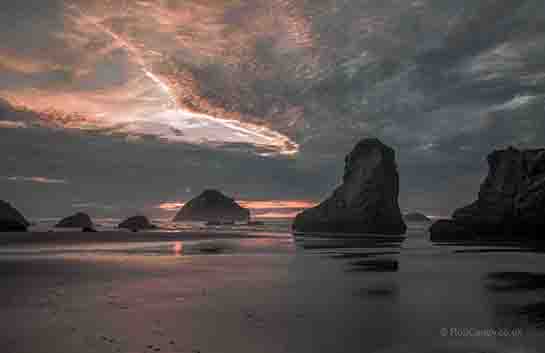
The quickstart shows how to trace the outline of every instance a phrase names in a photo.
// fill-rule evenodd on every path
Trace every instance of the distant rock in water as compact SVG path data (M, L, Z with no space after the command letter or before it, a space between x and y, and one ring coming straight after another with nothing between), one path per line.
M18 210L13 207L7 202L0 200L0 232L25 232L30 224Z
M263 221L254 220L252 221L248 221L247 224L249 226L264 226L265 224L265 222Z
M249 210L240 206L232 199L224 195L220 192L216 190L204 190L200 195L186 203L173 219L173 221L194 221L217 222L225 222L248 221L250 214Z
M60 228L93 228L93 223L90 217L85 213L79 212L63 219L54 226Z
M134 231L143 230L147 230L156 229L157 227L150 222L147 217L143 216L134 216L125 220L118 225L118 228L127 229Z
M485 240L505 239L512 240L540 240L545 230L545 149L521 150L511 147L507 149L495 151L488 156L489 172L480 189L477 201L455 211L451 220L443 220L434 224L430 229L432 241L446 241L471 238Z
M405 214L404 217L403 217L406 222L431 222L431 219L429 218L425 215L421 213L417 212L413 212L411 213Z
M394 150L377 139L364 139L358 143L345 159L345 167L342 185L337 188L329 198L316 207L308 209L297 215L293 224L294 232L313 233L353 233L366 234L400 235L406 233L406 227L398 205L399 181Z

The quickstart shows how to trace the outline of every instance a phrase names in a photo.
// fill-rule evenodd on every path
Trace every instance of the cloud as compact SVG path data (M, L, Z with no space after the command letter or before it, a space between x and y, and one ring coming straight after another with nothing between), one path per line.
M67 180L63 179L57 179L38 176L27 177L19 176L9 176L11 177L6 177L7 180L17 182L28 182L42 184L67 184L68 182Z
M20 121L0 120L0 128L10 129L19 128L25 128L27 127L26 123Z
M344 156L361 137L378 137L396 149L401 177L401 206L443 215L473 198L486 168L485 157L492 149L511 145L530 147L545 145L543 118L545 90L545 29L545 3L537 0L475 0L363 1L244 0L207 2L186 0L122 2L90 1L23 0L0 5L0 98L0 120L22 122L34 129L0 129L5 155L6 175L33 175L38 170L86 183L83 189L68 184L62 197L72 203L72 198L93 199L96 193L112 204L121 199L120 210L155 206L163 200L186 200L186 186L195 192L215 186L237 195L237 199L320 199L340 181ZM15 190L0 182L3 192L21 200L26 191ZM288 157L277 152L299 152Z

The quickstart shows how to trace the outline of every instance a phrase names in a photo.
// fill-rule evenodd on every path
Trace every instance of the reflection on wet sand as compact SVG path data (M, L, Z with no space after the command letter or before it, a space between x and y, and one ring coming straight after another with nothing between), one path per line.
M537 327L541 329L545 329L545 301L540 301L538 302L532 303L521 306L519 310L519 314Z
M397 297L399 294L399 286L394 282L389 282L387 283L380 283L370 287L366 288L362 288L358 290L354 291L353 295L357 297L361 297L362 299L373 298L388 298Z
M392 259L375 259L371 260L367 260L355 261L350 263L350 267L346 272L397 272L399 268L399 261Z
M339 260L346 259L359 259L361 260L349 262L346 272L396 272L399 268L399 262L395 259L382 257L387 256L392 256L399 255L401 246L405 238L401 237L372 237L352 238L320 237L316 238L309 236L307 237L295 236L296 245L303 250L328 250L328 257ZM384 292L381 290L371 292L377 295ZM382 251L377 251L374 249L382 249ZM376 251L368 251L372 249Z
M492 282L487 284L487 289L495 291L530 291L534 290L545 289L545 273L516 272L495 272L488 274L487 279Z
M500 298L496 298L496 313L501 317L511 318L520 322L532 325L537 328L545 328L545 300L543 300L545 287L545 273L521 272L494 272L488 274L486 278L487 283L486 288L492 293L516 296L516 301L511 297L509 302L505 303ZM514 300L516 302L526 302L526 304L513 304Z
M331 255L331 258L338 259L344 259L365 258L387 255L397 255L401 253L398 251L383 251L381 252L348 252L335 254Z
M332 238L319 237L315 238L311 237L295 237L295 242L297 247L308 250L335 249L346 249L369 248L399 248L403 242L404 238L398 238L390 239L386 237L382 238L340 238L330 237Z
M497 247L495 248L489 248L467 249L458 249L453 251L453 253L511 253L534 253L545 252L545 249L529 248L522 248L516 247L512 248L508 247L507 248L501 247Z
M172 248L175 256L181 256L183 251L183 243L180 241L178 241L174 243Z

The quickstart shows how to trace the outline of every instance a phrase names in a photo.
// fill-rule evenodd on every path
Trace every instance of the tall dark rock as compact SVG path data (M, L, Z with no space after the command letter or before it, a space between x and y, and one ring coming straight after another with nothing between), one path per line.
M85 213L79 212L63 219L54 226L60 228L93 228L93 223L89 215Z
M30 224L19 211L12 206L7 202L0 200L0 231L8 232L17 231L26 231Z
M232 199L224 195L220 192L216 190L206 190L200 194L200 195L186 203L173 219L173 221L219 221L223 222L242 221L248 221L250 214L249 210L240 206Z
M377 139L364 139L358 143L345 159L345 167L342 185L337 188L330 197L314 208L308 209L301 213L295 218L293 226L294 231L306 233L352 233L367 234L400 235L406 233L406 226L403 220L398 204L399 182L394 150Z
M545 149L519 150L512 147L507 149L495 151L488 156L489 172L480 189L477 200L471 204L455 211L451 220L443 220L440 228L435 225L430 229L432 240L451 240L445 229L448 221L452 227L457 227L459 234L463 228L467 234L472 234L476 238L495 238L528 239L539 237L545 230Z

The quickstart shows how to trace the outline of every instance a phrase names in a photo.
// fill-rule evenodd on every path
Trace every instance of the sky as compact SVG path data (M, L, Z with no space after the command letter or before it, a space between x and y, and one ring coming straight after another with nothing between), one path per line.
M487 170L486 154L511 145L523 148L545 145L545 3L541 0L93 0L19 0L0 3L0 198L11 202L29 217L59 217L82 210L96 216L126 216L137 211L159 217L170 213L206 188L216 188L271 217L311 205L327 196L341 180L345 156L360 138L376 137L395 149L400 176L400 204L403 210L444 216L474 199Z

